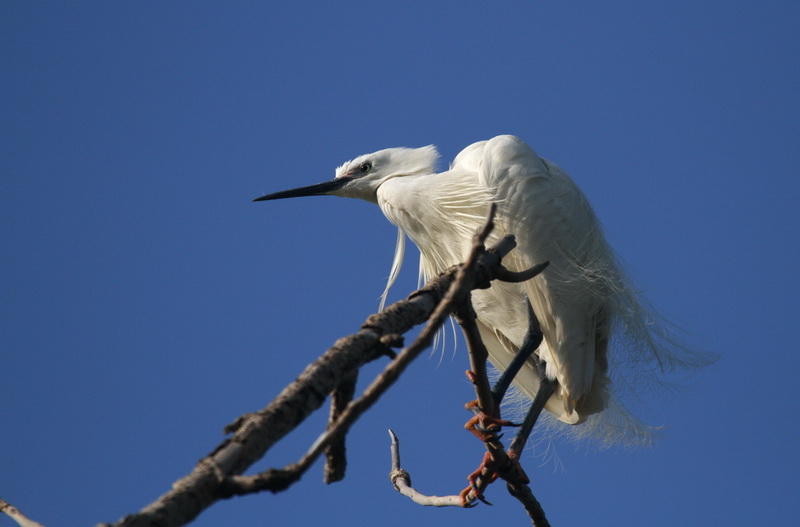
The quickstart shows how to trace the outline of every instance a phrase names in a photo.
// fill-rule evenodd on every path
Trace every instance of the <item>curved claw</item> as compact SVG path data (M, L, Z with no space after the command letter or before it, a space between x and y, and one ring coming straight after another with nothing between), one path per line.
M474 499L468 499L470 492L474 492L472 484L461 491L459 495L461 503L461 507L466 508L472 508L478 505L476 504Z
M479 419L479 421L475 423L474 428L476 430L484 433L491 434L495 432L500 429L500 426L494 423L493 423L488 426L484 426Z
M467 408L473 411L475 415L466 422L465 428L471 432L484 442L496 439L503 436L498 434L503 426L509 426L514 427L519 426L519 424L500 418L489 415L485 413L475 405L468 404Z
M476 500L490 506L494 505L486 499L474 483L472 483L459 493L461 500L461 507L466 508L472 508L477 506ZM471 492L474 497L472 500L468 499Z
M472 492L475 496L475 499L480 501L480 502L490 506L490 507L494 507L494 504L485 498L481 489L478 488L478 484L477 480L470 481L470 485L472 488Z

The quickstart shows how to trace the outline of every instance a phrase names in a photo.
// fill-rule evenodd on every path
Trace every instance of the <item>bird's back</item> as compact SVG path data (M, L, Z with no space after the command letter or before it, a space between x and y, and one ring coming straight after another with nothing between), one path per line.
M659 361L663 354L645 319L649 315L632 291L605 240L602 229L586 198L564 171L540 157L523 142L512 136L500 136L471 145L458 154L449 171L437 174L400 177L386 181L378 190L378 202L386 216L415 242L421 253L421 264L427 279L466 258L474 234L484 221L491 202L498 204L495 238L514 233L519 247L504 260L507 266L517 271L548 260L551 264L543 274L521 285L494 282L490 289L473 291L473 300L482 336L495 366L504 370L522 343L528 326L526 302L530 301L545 337L537 353L546 364L548 378L558 380L557 390L545 408L564 423L576 424L589 420L591 425L582 427L584 433L613 441L633 441L646 435L645 430L611 397L608 373L608 343L615 324L628 332L636 342L640 359ZM516 376L515 385L531 399L539 388L538 374L530 363ZM602 419L596 414L611 406Z

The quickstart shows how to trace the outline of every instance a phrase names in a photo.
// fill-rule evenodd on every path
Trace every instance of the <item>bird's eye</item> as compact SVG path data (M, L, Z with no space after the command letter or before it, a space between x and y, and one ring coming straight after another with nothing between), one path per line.
M369 172L372 168L372 163L368 162L364 162L366 163L361 164L359 168L359 169L361 173L365 173Z

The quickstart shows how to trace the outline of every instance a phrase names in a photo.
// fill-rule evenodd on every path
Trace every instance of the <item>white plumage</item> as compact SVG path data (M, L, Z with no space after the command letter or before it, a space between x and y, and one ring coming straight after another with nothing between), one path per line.
M489 289L472 292L480 331L494 366L503 371L523 342L528 326L527 301L531 303L545 338L536 353L546 365L546 375L558 384L545 409L563 423L582 426L572 428L581 436L590 436L606 442L647 443L651 434L614 398L610 376L614 368L624 362L637 366L632 375L651 374L660 367L692 363L691 357L681 351L648 308L644 306L620 268L612 249L607 245L599 222L582 192L561 168L542 158L516 137L506 135L472 144L459 153L448 171L435 173L438 154L433 146L414 149L392 148L361 156L339 166L334 181L264 196L260 200L320 194L360 198L378 204L387 218L401 230L387 292L402 263L405 234L417 245L421 253L421 269L427 279L466 259L473 235L484 222L491 202L497 204L496 228L489 242L506 234L515 234L519 246L503 261L511 270L521 270L549 260L550 265L542 274L523 284L494 283ZM525 364L513 383L531 399L539 389L539 378L532 364Z

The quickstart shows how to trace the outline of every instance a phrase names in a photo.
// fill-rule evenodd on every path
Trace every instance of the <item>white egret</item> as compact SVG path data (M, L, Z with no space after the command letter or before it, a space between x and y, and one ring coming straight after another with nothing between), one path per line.
M506 234L515 234L519 246L503 261L509 269L518 271L549 260L550 265L542 274L523 284L494 282L490 289L473 291L473 301L481 336L488 349L492 365L503 371L518 351L528 329L528 301L539 320L544 339L535 353L545 366L545 376L554 382L555 390L544 408L561 422L577 426L578 435L591 436L606 442L639 443L649 441L650 429L640 424L614 397L612 386L613 368L623 361L640 369L632 374L647 373L685 361L651 311L641 302L606 241L600 223L583 193L560 167L540 157L519 138L505 135L470 145L457 155L449 170L436 174L437 149L433 146L418 148L391 148L358 157L339 166L332 181L262 196L257 201L316 195L330 195L363 199L379 205L386 217L400 230L387 292L402 264L406 234L420 248L420 267L427 279L466 259L473 235L485 220L490 203L498 204L494 240ZM534 398L541 380L531 359L520 371L513 382L527 397Z

